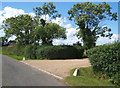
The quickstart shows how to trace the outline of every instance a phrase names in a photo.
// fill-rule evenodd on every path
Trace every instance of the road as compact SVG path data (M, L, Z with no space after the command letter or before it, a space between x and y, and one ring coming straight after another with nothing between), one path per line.
M2 86L67 86L59 80L58 80L51 76L38 70L31 67L25 64L18 61L7 56L2 55Z

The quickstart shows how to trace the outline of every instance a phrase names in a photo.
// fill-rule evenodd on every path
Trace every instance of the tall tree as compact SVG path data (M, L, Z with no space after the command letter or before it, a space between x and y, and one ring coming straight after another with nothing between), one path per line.
M27 15L21 15L14 17L8 18L3 21L3 25L2 26L5 32L5 37L8 38L14 35L16 36L16 39L19 43L24 44L32 44L33 42L32 36L33 38L32 32L35 26L34 23L34 21L31 16L30 16L26 14Z
M106 20L115 20L116 22L117 18L117 13L112 13L111 10L112 9L109 4L108 4L105 2L102 3L97 5L90 2L87 2L83 3L78 3L73 6L73 8L72 8L68 11L69 17L70 20L74 20L76 25L78 25L78 26L80 30L80 32L79 30L77 34L76 32L76 34L78 38L82 38L83 43L84 45L87 49L92 47L96 45L96 41L100 36L104 37L108 37L111 38L112 34L111 32L110 34L111 29L107 27L102 27L99 25L101 21Z
M35 16L36 20L35 18L36 21L35 21L38 26L37 25L35 29L36 31L34 32L38 32L34 34L37 35L34 37L38 39L38 43L40 38L42 41L43 46L44 44L48 45L52 45L52 42L54 38L66 38L65 32L65 28L61 27L58 25L54 23L51 23L52 18L53 19L56 19L56 17L60 17L62 15L57 13L59 12L56 10L56 6L52 5L54 4L50 2L51 3L45 3L40 7L33 8L34 12L35 10L36 18ZM49 18L50 23L49 21L49 23L45 22L47 21L47 15ZM44 19L41 17L44 16Z

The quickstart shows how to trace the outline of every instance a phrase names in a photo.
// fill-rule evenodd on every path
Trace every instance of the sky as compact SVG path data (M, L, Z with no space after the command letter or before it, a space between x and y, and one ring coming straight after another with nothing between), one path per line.
M56 9L61 15L62 13L62 17L55 19L57 20L52 20L52 22L56 23L66 28L67 34L66 32L67 38L66 40L60 39L54 39L54 40L53 44L56 45L63 44L67 44L72 45L74 43L78 41L78 38L75 36L74 35L76 32L76 27L77 27L79 26L75 25L74 21L69 21L68 19L69 15L67 13L68 10L70 10L74 4L79 3L81 2L54 2L55 7L56 5ZM0 25L5 18L9 18L9 17L21 14L29 14L33 16L35 15L33 9L33 8L37 7L42 6L44 2L2 2L2 10L0 12ZM115 41L116 39L117 41L118 35L118 21L104 21L100 23L100 26L107 26L113 30L111 31L113 34L113 35L111 40L107 38L104 38L100 37L97 41L97 45L105 44L107 43L111 43ZM112 8L112 12L118 12L118 2L108 2L108 3ZM0 37L5 35L3 30L0 30ZM93 2L94 4L98 4L102 2ZM16 37L14 36L9 39L9 40L11 39L12 40ZM79 40L79 41L83 42L80 39ZM49 17L48 18L49 20Z

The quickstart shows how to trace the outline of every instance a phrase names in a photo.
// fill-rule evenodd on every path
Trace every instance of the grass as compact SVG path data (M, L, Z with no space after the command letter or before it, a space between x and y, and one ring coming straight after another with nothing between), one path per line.
M71 85L76 86L116 86L112 84L109 80L110 79L101 79L95 76L94 75L91 67L86 67L88 68L81 68L79 69L80 73L79 71L79 76L74 77L76 76L72 76L73 73L75 69L71 70L71 74L70 72L71 75L66 78L65 81L66 82Z
M0 52L0 54L5 55L18 60L22 60L23 58L24 57L14 55L6 52ZM26 58L26 60L30 60L30 58Z

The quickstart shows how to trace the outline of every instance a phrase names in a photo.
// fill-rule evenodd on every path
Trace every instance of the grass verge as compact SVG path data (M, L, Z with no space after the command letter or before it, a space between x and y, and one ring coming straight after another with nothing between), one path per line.
M18 60L22 60L23 58L24 57L14 55L6 52L0 52L0 54L5 55ZM26 58L26 60L30 60L30 58Z
M79 76L74 77L76 76L72 76L73 73L75 69L71 70L70 74L72 74L66 78L65 81L66 82L71 85L76 86L116 86L112 84L109 80L110 79L101 79L96 76L94 76L93 72L91 67L86 67L88 68L80 68L79 71Z

